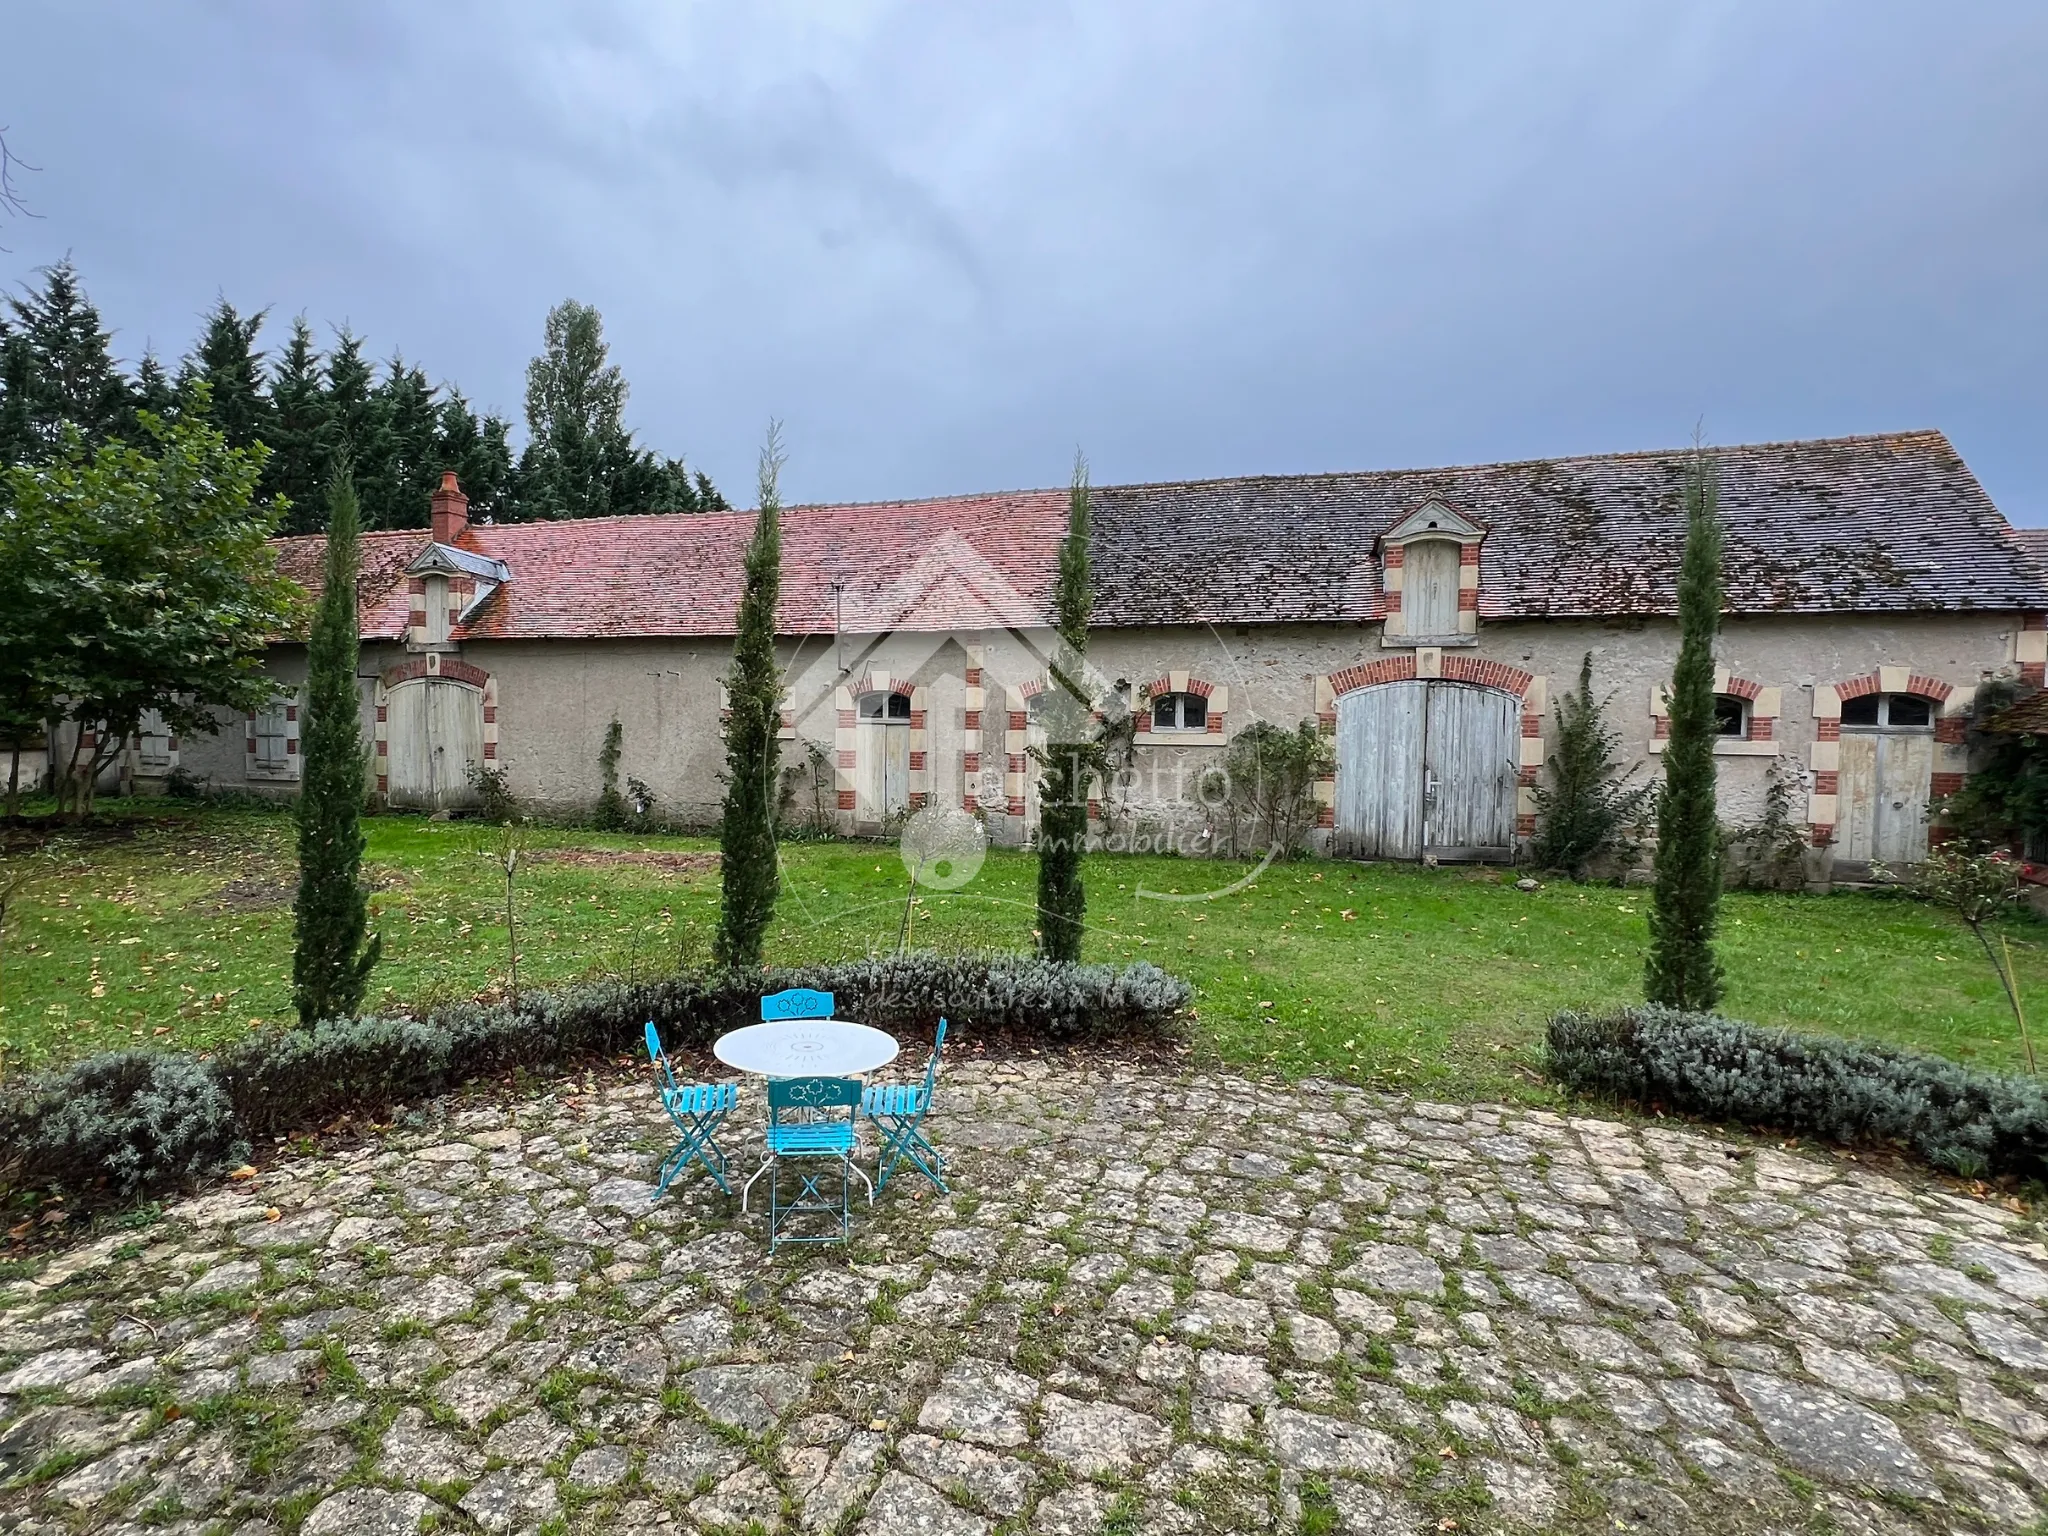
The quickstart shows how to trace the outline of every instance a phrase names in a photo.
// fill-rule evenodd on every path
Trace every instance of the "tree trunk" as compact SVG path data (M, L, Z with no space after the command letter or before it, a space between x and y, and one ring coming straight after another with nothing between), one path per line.
M68 809L70 820L77 821L80 817L80 787L77 780L77 766L79 753L82 748L85 728L81 722L76 725L73 742L63 777L56 786L59 812L64 813Z

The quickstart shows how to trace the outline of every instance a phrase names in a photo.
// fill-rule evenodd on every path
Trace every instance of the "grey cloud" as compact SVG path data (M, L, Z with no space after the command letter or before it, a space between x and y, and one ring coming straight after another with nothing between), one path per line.
M546 306L570 293L603 309L643 436L743 490L763 421L787 421L794 495L843 500L1059 482L1077 441L1106 480L1469 461L1673 444L1699 419L1723 442L1940 425L2016 520L2048 523L2048 284L2048 11L2023 0L1935 10L1894 0L1787 6L1728 0L1573 5L1122 0L1112 5L361 5L325 12L247 4L203 10L48 1L17 7L0 67L0 118L42 172L26 188L45 217L0 236L8 279L68 249L127 345L182 346L212 294L342 320L512 414Z

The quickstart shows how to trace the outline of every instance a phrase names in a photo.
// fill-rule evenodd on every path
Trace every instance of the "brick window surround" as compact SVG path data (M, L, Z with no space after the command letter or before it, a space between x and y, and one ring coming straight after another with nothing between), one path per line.
M1926 699L1935 706L1934 734L1935 756L1929 787L1930 800L1936 802L1961 790L1969 769L1964 735L1965 717L1977 689L1974 683L1959 687L1902 666L1887 665L1865 675L1814 688L1815 739L1810 750L1809 838L1815 848L1832 844L1839 819L1839 779L1843 700L1871 694L1906 694ZM1929 827L1929 843L1939 843L1952 835L1952 829L1938 824Z
M1777 757L1782 751L1779 726L1782 715L1782 691L1745 678L1732 676L1725 667L1716 669L1713 689L1717 695L1740 698L1748 703L1748 731L1744 737L1715 737L1714 749L1715 756ZM1650 695L1651 736L1648 745L1649 753L1660 754L1669 738L1669 685L1661 682L1652 687Z
M1227 735L1226 716L1229 705L1228 687L1195 676L1184 670L1172 670L1165 675L1137 687L1133 709L1135 730L1134 740L1137 745L1224 745ZM1152 705L1153 700L1171 694L1189 694L1205 699L1207 706L1206 724L1202 730L1178 730L1154 731Z
M859 729L858 700L873 693L909 698L907 808L916 811L927 804L931 795L927 689L884 672L874 671L848 678L834 689L835 728L834 736L835 803L837 810L850 816L857 815L861 733Z
M1516 798L1516 836L1534 836L1536 813L1534 792L1545 757L1543 733L1548 679L1507 664L1425 646L1406 654L1360 664L1313 679L1318 724L1326 731L1335 732L1338 698L1358 689L1405 681L1439 679L1470 683L1511 694L1521 701L1521 731ZM1334 828L1336 781L1334 771L1316 782L1317 827Z

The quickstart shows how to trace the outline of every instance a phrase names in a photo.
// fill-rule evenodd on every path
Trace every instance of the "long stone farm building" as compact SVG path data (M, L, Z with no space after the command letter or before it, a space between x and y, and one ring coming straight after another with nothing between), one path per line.
M1533 796L1555 733L1552 705L1588 653L1628 752L1653 765L1666 728L1686 453L1663 451L1476 466L1103 487L1094 492L1095 627L1089 656L1110 709L1135 715L1132 773L1110 792L1124 822L1193 849L1209 834L1202 777L1248 723L1316 721L1335 734L1335 774L1317 786L1320 846L1339 855L1503 859L1533 830ZM1962 720L1980 683L2005 674L2039 682L2048 652L2048 576L1943 435L1933 431L1716 449L1728 549L1719 718L1724 817L1754 816L1773 777L1789 779L1812 843L1840 865L1914 858L1928 845L1930 809L1969 772ZM594 801L607 726L623 726L622 777L643 781L668 817L710 823L722 790L722 693L751 513L498 525L473 524L451 475L435 498L432 528L368 534L360 579L364 716L378 793L395 806L444 807L468 800L479 768L501 772L518 799L564 810ZM923 803L957 802L984 816L996 841L1024 842L1033 822L1035 699L1045 687L1050 595L1069 501L1064 489L788 510L783 539L784 758L803 780L791 793L845 832L879 830ZM289 792L296 781L302 642L274 647L280 702L208 739L138 741L127 770L145 779L178 769L221 786ZM280 566L311 590L320 584L322 540L280 540Z

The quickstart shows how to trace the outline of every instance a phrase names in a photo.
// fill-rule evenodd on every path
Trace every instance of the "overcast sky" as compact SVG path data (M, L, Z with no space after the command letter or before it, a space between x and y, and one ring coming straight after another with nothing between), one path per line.
M0 109L36 219L0 225L0 275L12 283L70 252L125 354L183 351L213 297L353 327L514 419L547 306L569 295L598 306L632 387L628 419L646 442L705 467L735 501L751 501L754 450L771 415L786 423L789 499L848 501L1062 483L1077 443L1101 482L1454 463L1675 445L1700 421L1718 443L1942 427L2016 523L2048 520L2048 4L1833 3L1206 3L688 3L107 4L14 0L0 29Z

